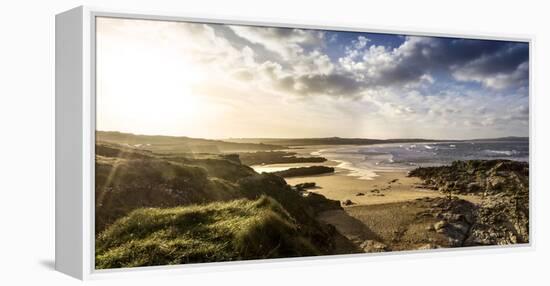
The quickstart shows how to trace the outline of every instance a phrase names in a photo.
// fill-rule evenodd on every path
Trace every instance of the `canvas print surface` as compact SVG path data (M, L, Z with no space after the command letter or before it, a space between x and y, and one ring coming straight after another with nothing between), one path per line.
M95 268L99 269L411 250L518 244L529 243L529 43L519 42L372 33L96 17Z

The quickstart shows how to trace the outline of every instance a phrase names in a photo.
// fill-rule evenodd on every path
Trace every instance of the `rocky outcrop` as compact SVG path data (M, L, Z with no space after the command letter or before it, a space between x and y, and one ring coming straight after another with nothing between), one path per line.
M440 244L433 242L430 247L423 245L421 249L447 247L454 247L463 246L470 234L470 231L475 221L475 213L478 207L474 204L465 200L460 199L455 196L449 198L423 198L416 200L423 205L429 203L428 210L417 214L417 219L428 218L434 218L436 222L430 225L425 229L429 232L434 232L442 235L447 241L440 242Z
M409 175L421 178L427 188L436 189L448 195L446 202L440 202L444 209L452 209L452 201L464 201L456 199L451 199L455 194L468 195L478 195L483 198L481 204L475 206L463 204L462 214L464 219L445 219L433 226L433 230L448 233L450 238L457 238L455 246L494 245L529 243L529 163L504 160L474 160L472 161L457 161L448 166L420 168L411 171ZM444 211L440 216L454 216L454 214ZM468 218L467 214L471 214L471 218Z
M528 196L509 196L505 194L497 194L486 198L477 212L476 221L471 230L471 234L465 242L465 245L500 245L522 243L529 243L529 219Z
M335 169L333 167L321 166L310 166L308 167L301 167L291 168L286 170L274 172L270 173L285 178L290 177L311 176L324 174L329 173L334 173Z
M258 151L256 152L246 152L240 153L240 159L243 164L251 166L253 165L272 164L300 163L321 163L327 161L327 159L323 157L313 156L297 156L297 152L277 151Z
M432 189L436 189L442 192L457 194L476 194L489 195L501 193L509 193L514 194L525 191L528 192L528 187L529 167L527 162L520 162L505 160L472 160L470 161L455 161L450 166L430 167L423 167L415 169L409 172L409 176L419 177L424 180L426 187Z

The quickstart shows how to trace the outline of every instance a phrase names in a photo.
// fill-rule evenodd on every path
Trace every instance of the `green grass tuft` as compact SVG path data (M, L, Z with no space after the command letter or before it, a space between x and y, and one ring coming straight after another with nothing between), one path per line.
M125 217L119 219L98 236L96 247L96 269L144 266L254 259L317 255L322 253L302 235L294 218L276 201L265 195L256 200L242 200L169 208L144 208L135 210Z

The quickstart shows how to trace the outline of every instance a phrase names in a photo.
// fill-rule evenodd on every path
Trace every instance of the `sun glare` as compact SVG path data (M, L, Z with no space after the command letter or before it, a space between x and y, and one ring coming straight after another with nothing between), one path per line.
M113 130L119 130L142 133L152 133L159 132L159 126L165 126L167 133L173 133L173 127L179 124L185 125L185 121L192 121L197 115L201 114L201 97L193 93L193 88L201 79L201 71L176 46L167 44L162 41L144 41L139 39L111 37L107 39L98 38L98 91L101 96L96 98L98 109L108 116L98 117L98 129Z

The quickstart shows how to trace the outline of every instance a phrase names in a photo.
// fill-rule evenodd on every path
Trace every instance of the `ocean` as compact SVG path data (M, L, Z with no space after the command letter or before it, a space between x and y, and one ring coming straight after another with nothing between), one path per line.
M376 172L398 170L410 170L422 166L437 166L446 165L457 160L490 159L505 159L523 161L529 161L529 141L524 140L520 141L470 141L426 143L402 143L356 146L349 145L329 147L311 153L311 155L321 156L339 163L338 167L350 171L349 175L358 177L362 179L371 179L376 176Z

